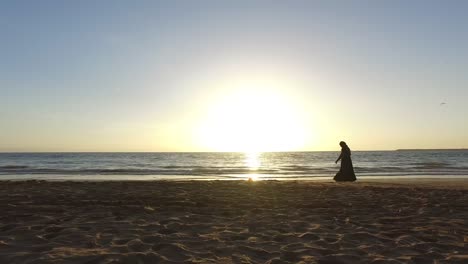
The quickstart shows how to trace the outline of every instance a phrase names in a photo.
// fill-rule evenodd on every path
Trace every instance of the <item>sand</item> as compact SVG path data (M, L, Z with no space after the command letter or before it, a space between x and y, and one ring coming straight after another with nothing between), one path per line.
M317 182L237 181L157 182L80 182L8 181L0 182L0 263L468 263L468 189L465 181L446 182L429 180L418 182L373 181L350 183Z

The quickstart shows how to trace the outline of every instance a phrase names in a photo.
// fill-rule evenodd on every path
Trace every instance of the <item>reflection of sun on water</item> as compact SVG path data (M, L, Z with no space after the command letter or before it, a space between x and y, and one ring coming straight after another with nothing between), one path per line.
M260 153L256 152L248 152L246 153L245 154L245 163L247 168L251 171L257 171L260 166ZM249 173L246 175L247 179L250 179L254 181L258 180L258 178L259 178L257 173Z
M256 152L247 152L249 153L245 153L245 162L247 167L251 170L256 170L258 169L260 165L260 161L259 159L260 153Z

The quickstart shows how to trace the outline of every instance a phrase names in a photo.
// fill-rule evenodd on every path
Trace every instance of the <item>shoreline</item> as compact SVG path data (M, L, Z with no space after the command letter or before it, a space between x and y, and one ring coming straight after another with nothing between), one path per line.
M313 176L309 177L305 176L295 177L276 177L267 175L251 174L220 176L219 178L202 175L134 175L130 174L126 175L69 175L43 174L0 174L0 182L7 181L38 181L65 182L69 181L76 182L84 181L82 182L94 181L99 182L134 181L138 182L151 181L174 181L178 182L193 181L247 181L250 177L255 181L277 181L286 182L290 181L307 182L334 182L333 175L325 176ZM456 181L461 183L468 182L468 175L395 175L389 176L369 175L363 176L357 175L357 182L392 182L397 181L409 183L415 182L443 182L445 181L452 182Z

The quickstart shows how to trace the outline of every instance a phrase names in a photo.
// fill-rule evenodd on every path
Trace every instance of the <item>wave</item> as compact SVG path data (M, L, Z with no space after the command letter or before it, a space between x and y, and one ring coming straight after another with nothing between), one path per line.
M244 168L204 168L182 169L78 169L74 170L70 169L63 169L41 168L32 169L25 167L27 168L5 169L0 169L0 174L42 174L65 175L230 175L253 174L266 174L275 175L280 174L289 175L298 174L294 172L282 171L271 169L259 169L255 170ZM304 173L307 171L302 171L300 172Z
M408 168L400 167L387 166L381 167L371 167L355 166L354 168L356 172L366 173L385 172L399 172L408 171Z
M20 165L6 165L4 166L0 166L0 171L3 170L13 170L24 169L28 168L28 166Z
M276 178L285 177L293 177L306 176L310 177L319 176L333 176L339 169L335 166L324 167L308 166L299 166L293 165L289 166L280 166L272 168L267 168L261 167L256 169L242 166L238 167L232 166L223 167L219 166L164 166L153 168L87 168L83 169L49 168L36 168L28 166L16 165L8 165L4 166L0 166L0 175L24 175L28 174L35 175L91 175L156 175L195 176L231 176L248 175L253 174L266 176L270 175ZM355 166L355 171L358 176L375 176L410 175L468 175L468 167L464 166L457 167L446 164L436 164L432 163L428 164L419 163L414 166L405 167L387 166L377 167Z
M451 167L451 164L444 162L415 162L417 163L412 163L416 168L423 169L431 169L446 168Z

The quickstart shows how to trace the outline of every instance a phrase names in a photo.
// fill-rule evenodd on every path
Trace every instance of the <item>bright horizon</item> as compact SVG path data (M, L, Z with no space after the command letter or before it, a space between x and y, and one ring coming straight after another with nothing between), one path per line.
M86 1L74 2L52 1L5 1L0 3L0 17L2 42L0 46L0 152L193 152L338 151L340 140L346 141L352 150L451 149L468 148L468 106L468 75L464 72L468 67L468 3L433 1L349 1L345 3L341 1L241 1L225 2L205 1Z

